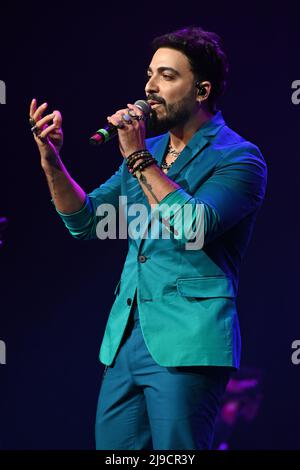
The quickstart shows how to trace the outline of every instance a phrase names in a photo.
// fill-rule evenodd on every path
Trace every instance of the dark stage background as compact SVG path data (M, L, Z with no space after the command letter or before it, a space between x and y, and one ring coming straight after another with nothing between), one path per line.
M149 45L153 36L192 24L221 34L231 67L229 86L220 107L229 126L261 148L268 165L269 172L267 193L241 273L238 305L243 338L242 366L255 367L262 371L263 400L257 418L237 432L232 442L235 449L300 449L299 432L299 366L292 364L292 342L300 338L299 301L300 248L298 195L300 176L299 148L300 106L292 102L292 81L299 79L299 12L293 4L274 6L250 2L238 6L227 2L187 2L178 3L166 2L110 4L106 6L85 2L81 7L60 5L51 3L1 6L1 56L0 79L6 83L6 104L0 105L0 153L0 215L9 218L1 251L0 339L6 343L6 364L0 365L0 449L94 449L94 419L103 366L97 359L107 317L113 301L113 291L121 271L127 248L127 240L77 241L69 235L51 203L46 181L39 164L39 155L28 126L28 106L33 97L49 103L49 112L57 108L62 112L65 141L61 156L71 174L86 191L91 191L111 176L122 162L116 140L98 149L89 146L88 139L106 120L106 116L128 103L143 97L146 69L151 57Z

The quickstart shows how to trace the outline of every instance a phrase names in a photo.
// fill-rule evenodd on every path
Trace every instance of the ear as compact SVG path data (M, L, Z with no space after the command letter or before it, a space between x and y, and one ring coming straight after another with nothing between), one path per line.
M195 84L198 89L197 97L197 101L201 102L207 99L211 91L211 82L207 81L201 81L203 82L197 81L196 84Z

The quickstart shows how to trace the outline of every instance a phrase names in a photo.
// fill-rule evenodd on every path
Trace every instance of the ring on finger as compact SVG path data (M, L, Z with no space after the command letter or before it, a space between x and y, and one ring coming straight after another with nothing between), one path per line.
M125 123L123 121L119 121L117 127L117 128L121 129L125 127Z
M31 132L32 132L36 135L38 136L39 134L39 130L36 124L31 128Z
M128 114L130 116L133 118L138 118L138 116L133 109L129 109Z
M35 120L33 118L29 117L29 121L30 125L31 128L35 126L36 124Z
M38 139L42 141L44 144L47 140L47 135L46 137L42 137L38 134L36 134Z
M124 121L128 124L132 124L132 120L130 116L128 115L130 114L123 114L122 117Z

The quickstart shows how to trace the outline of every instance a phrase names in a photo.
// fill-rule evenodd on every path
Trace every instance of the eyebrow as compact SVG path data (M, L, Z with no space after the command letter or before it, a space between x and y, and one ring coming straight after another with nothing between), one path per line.
M174 73L174 74L178 76L180 75L178 71L175 69L171 67L161 66L162 67L158 67L157 71L160 73L164 72L165 71L170 71ZM152 68L149 66L147 70L147 72L152 72Z

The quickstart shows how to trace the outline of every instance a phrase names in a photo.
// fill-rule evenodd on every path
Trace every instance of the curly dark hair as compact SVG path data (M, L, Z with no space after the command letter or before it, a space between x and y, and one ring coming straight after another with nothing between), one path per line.
M208 107L211 111L215 110L217 102L222 95L226 87L227 78L229 66L226 55L221 46L221 39L216 33L203 30L201 27L193 26L189 26L157 37L152 41L152 46L153 54L158 49L162 47L172 48L180 51L186 55L188 59L196 79L200 81L209 81L212 85L210 94L207 99L207 103Z

